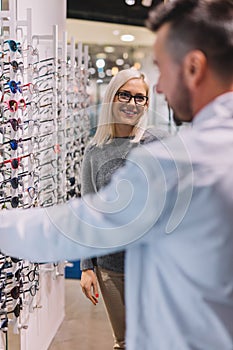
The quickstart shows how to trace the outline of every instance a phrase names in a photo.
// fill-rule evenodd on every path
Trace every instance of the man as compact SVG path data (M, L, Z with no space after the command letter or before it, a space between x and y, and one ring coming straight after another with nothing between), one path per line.
M84 202L77 200L55 208L1 213L1 249L8 254L43 261L101 255L125 247L126 253L127 349L160 350L229 350L233 348L233 196L233 179L231 172L233 163L233 0L176 0L159 6L151 12L148 22L150 29L158 31L154 48L155 60L160 72L157 88L158 93L164 93L169 104L181 121L192 121L192 128L181 131L180 135L167 140L160 144L154 143L132 152L125 167L118 172L110 185L96 196L86 196Z

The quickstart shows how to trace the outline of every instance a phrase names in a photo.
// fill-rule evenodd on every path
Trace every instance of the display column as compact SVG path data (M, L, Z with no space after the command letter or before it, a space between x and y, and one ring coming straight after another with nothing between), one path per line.
M22 324L27 324L27 328L20 329L20 350L47 350L64 317L64 287L63 264L46 264L40 268L40 288L38 293L29 307L24 309L24 314L25 322ZM39 60L47 59L49 57L57 57L57 42L62 39L65 30L66 16L66 0L40 0L40 2L28 0L17 0L17 16L18 20L25 19L27 8L31 8L31 28L32 46L37 48L39 52ZM53 33L54 37L52 41L46 39L51 32L54 25L56 25L57 31Z

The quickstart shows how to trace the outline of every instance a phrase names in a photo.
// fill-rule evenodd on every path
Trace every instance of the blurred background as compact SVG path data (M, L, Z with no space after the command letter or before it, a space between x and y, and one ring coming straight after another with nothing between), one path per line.
M91 0L79 1L67 0L67 10L66 27L69 41L73 37L88 45L90 60L89 64L90 78L90 92L92 100L92 104L98 106L101 102L105 89L110 79L114 75L120 70L132 67L142 70L149 78L151 88L150 95L150 109L148 113L149 124L158 125L163 128L172 130L173 126L170 117L167 104L163 97L155 94L154 89L158 76L157 68L153 64L153 60L152 49L155 38L155 34L150 32L145 26L145 21L148 16L149 11L164 0L117 0L113 1L97 0L99 1Z

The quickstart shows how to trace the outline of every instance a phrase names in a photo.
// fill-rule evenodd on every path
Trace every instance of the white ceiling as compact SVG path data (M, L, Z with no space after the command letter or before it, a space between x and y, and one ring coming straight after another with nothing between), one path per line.
M80 41L87 44L102 45L115 45L138 46L152 46L155 38L155 34L151 33L147 28L136 26L123 25L103 22L81 20L75 19L67 19L66 21L68 40L74 37L76 42ZM131 34L135 36L135 41L129 43L125 43L120 40L120 36L123 34ZM114 35L112 31L119 31L119 35Z

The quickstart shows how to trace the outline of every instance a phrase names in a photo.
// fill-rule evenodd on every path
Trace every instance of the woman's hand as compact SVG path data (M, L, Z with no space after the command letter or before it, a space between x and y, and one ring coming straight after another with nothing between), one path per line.
M83 292L90 301L95 305L98 303L98 295L99 297L98 290L97 279L96 275L93 270L89 269L91 270L86 270L82 271L80 284Z

